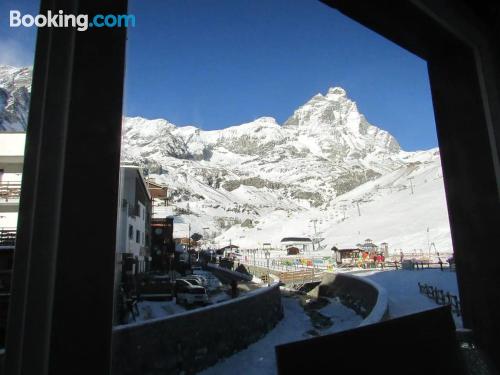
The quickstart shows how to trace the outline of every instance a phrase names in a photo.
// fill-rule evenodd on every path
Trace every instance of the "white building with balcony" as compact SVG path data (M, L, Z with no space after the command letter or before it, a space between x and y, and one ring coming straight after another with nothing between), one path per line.
M21 186L25 144L25 133L0 132L0 230L11 229L16 229L18 215Z
M121 165L120 170L120 209L118 213L117 242L117 253L128 254L137 259L140 263L140 268L142 268L145 260L150 259L150 238L151 216L151 195L149 191L144 177L140 168L133 165ZM121 255L116 258L120 259Z

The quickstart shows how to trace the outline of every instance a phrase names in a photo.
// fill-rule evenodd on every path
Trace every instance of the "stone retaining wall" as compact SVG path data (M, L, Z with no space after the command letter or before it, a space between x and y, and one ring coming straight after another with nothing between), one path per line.
M268 288L259 289L237 299L224 302L204 308L190 311L170 317L157 319L145 322L116 327L113 333L113 375L192 374L214 364L220 359L243 349L259 339L275 326L283 316L280 292L277 284ZM235 373L240 372L235 368Z
M321 297L338 297L344 305L354 310L364 318L360 325L372 324L388 318L388 299L385 289L368 279L348 274L325 274L320 284L310 292L308 294L316 298Z

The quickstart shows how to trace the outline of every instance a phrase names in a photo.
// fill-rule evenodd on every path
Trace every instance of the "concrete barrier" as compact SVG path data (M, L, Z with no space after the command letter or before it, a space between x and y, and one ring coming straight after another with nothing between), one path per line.
M259 339L275 326L283 316L280 291L277 284L268 288L258 289L238 298L203 308L189 311L174 316L116 327L113 332L113 375L152 374L193 374L216 363L220 359L231 355Z
M240 281L251 281L253 277L249 275L235 271L213 264L207 264L207 269L211 272L223 282L230 282L231 280Z
M359 325L362 326L376 323L385 319L388 317L388 298L386 290L374 282L368 279L348 274L343 273L341 274L325 274L320 284L310 292L308 294L316 298L321 297L338 297L344 305L354 310L363 317L363 321Z

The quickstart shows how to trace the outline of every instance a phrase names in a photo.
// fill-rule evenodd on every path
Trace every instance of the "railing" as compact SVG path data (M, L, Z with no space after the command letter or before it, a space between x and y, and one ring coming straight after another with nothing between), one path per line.
M280 282L287 285L303 285L303 284L321 280L324 270L317 267L298 266L290 266L276 265L273 267L267 267L267 262L260 262L256 261L255 264L253 262L243 263L253 275L261 278L265 282L269 282L268 275L272 274L279 279Z
M21 188L21 183L19 182L3 181L5 182L0 182L0 202L2 201L9 202L9 200L18 200L20 196Z
M15 246L16 238L16 232L17 232L16 228L0 228L0 246Z
M460 302L457 296L451 294L431 285L422 284L418 281L418 285L420 293L427 295L427 297L435 301L437 304L442 305L448 304L451 305L452 312L459 317L461 316L461 307Z

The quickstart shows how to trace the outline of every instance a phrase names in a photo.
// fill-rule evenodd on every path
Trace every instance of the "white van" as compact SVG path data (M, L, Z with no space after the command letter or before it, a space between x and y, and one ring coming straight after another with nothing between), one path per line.
M209 301L207 293L205 288L201 286L194 285L187 280L181 279L177 279L175 283L175 289L176 303L181 304L189 305L197 303L202 304L207 304Z

